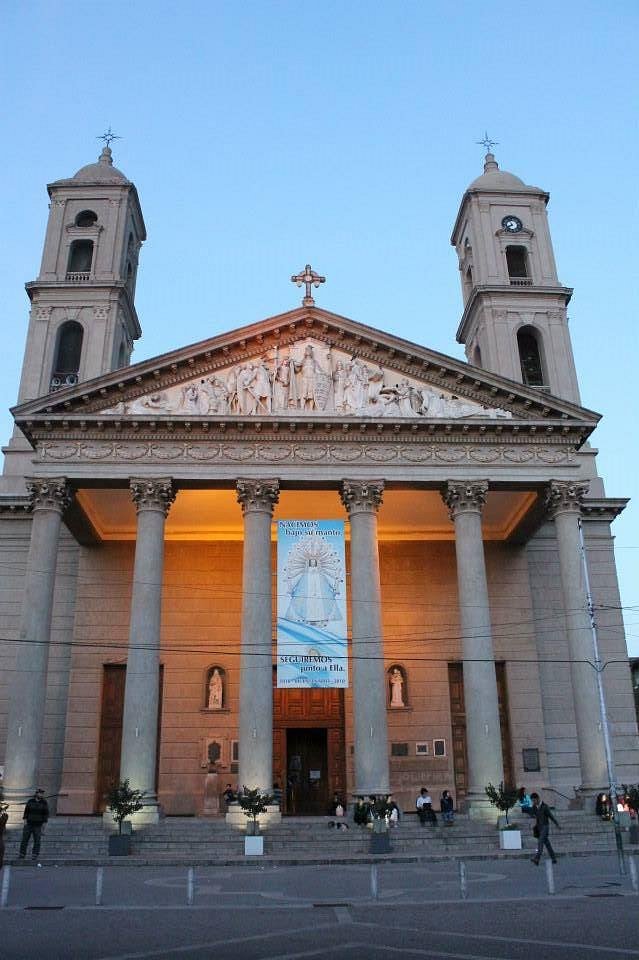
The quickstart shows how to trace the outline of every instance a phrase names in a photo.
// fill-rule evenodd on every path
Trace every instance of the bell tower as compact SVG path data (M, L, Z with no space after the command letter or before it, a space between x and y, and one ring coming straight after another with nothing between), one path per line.
M40 272L37 279L26 284L31 310L18 401L22 402L98 376L129 364L134 341L142 335L134 302L139 249L147 236L136 188L113 164L110 146L105 146L97 162L83 167L72 177L49 184L50 209Z
M485 158L484 173L470 184L463 197L451 238L458 256L464 307L456 339L464 345L467 358L470 363L579 404L579 391L566 312L573 290L561 285L558 279L546 211L549 195L540 188L527 185L513 174L500 170L493 154L489 152Z

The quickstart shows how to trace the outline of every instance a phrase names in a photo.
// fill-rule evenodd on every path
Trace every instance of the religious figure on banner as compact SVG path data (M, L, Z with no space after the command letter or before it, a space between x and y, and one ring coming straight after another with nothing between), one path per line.
M391 708L405 707L403 693L403 689L404 679L401 671L398 667L394 667L390 673L390 688L391 692L390 703Z
M207 705L208 709L221 709L223 701L223 682L222 677L217 667L212 672L209 680L208 689L208 700Z
M342 580L341 564L336 553L322 537L310 536L301 540L291 549L286 566L287 588L290 600L286 614L287 619L308 624L322 628L332 621L341 620L341 613L336 600Z

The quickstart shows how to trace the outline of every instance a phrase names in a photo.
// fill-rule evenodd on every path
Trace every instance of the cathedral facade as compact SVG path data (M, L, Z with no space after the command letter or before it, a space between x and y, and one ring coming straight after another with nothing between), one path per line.
M308 266L294 279L306 289L300 307L134 365L130 353L141 331L134 303L139 250L147 235L136 188L114 165L107 146L98 161L48 186L51 204L40 275L26 287L32 305L21 382L0 490L0 543L3 587L0 597L0 759L5 797L16 807L41 784L61 814L100 814L109 788L125 777L145 793L144 819L211 812L211 784L281 789L283 814L325 814L331 796L391 793L410 809L421 786L453 792L458 808L482 814L487 783L507 782L545 791L558 807L608 788L610 763L619 782L639 780L639 742L616 576L611 525L627 501L606 496L589 440L601 416L581 406L566 313L572 291L558 281L546 211L548 193L500 170L492 154L463 195L451 239L458 256L464 307L456 338L466 347L466 363L320 308L311 294L323 280ZM345 529L343 566L334 551L301 550L286 579L277 569L277 521ZM305 667L324 660L314 637L338 621L343 609L345 664L339 680L314 683ZM599 652L606 669L597 671L587 597L589 588L597 614ZM607 756L597 680L601 679L612 741ZM299 640L294 657L280 635L281 621ZM283 665L297 669L298 681L282 685Z

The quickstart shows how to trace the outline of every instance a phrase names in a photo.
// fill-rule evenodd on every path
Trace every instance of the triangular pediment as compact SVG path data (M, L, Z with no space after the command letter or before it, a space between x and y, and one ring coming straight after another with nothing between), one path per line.
M204 418L237 422L261 420L326 419L398 421L558 421L583 425L585 436L596 425L599 415L534 388L530 388L413 343L315 307L303 307L73 386L14 408L15 419L28 435L28 423L45 418L52 423L65 419L136 421L151 419L189 421Z

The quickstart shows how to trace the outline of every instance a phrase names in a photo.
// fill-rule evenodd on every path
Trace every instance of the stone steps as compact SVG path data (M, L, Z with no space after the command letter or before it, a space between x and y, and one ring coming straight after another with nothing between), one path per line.
M136 830L133 835L133 855L151 862L169 857L178 860L221 862L243 858L243 833L230 827L223 819L167 818L156 824ZM264 834L266 855L273 858L317 861L358 859L370 855L370 830L350 824L347 832L328 828L329 818L285 818L281 823L272 825ZM410 857L484 856L493 855L499 850L499 839L495 824L458 817L453 826L422 826L414 816L407 816L389 836L394 855ZM87 861L108 858L108 835L99 818L53 818L48 825L43 839L42 854L47 859ZM612 825L580 812L563 812L560 821L563 829L552 833L561 852L613 851L616 847ZM17 854L21 830L20 825L12 825L7 832L7 858L11 861ZM531 851L534 846L530 821L520 822L525 851Z

